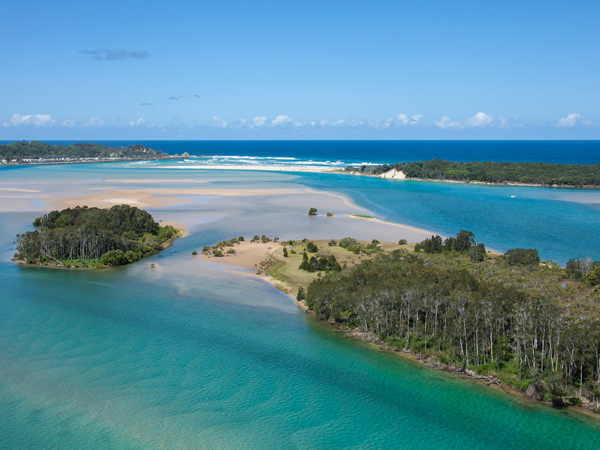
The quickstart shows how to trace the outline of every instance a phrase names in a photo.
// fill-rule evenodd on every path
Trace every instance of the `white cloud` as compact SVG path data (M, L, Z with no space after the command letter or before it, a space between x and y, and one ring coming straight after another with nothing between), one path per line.
M213 126L221 127L222 128L226 128L228 124L228 121L221 118L215 115L214 117L213 115Z
M495 120L490 116L482 112L478 112L471 118L467 119L463 122L453 120L448 116L443 116L440 120L434 121L436 126L441 129L452 129L475 128L483 128L489 126Z
M435 125L439 128L444 129L451 129L462 128L462 124L460 122L452 120L451 118L447 116L443 116L439 121L434 121Z
M556 126L563 128L573 127L577 125L592 125L591 121L587 120L577 113L571 113L565 117L561 118L556 121Z
M286 115L279 115L274 119L271 121L272 125L277 126L285 125L293 120L288 116Z
M9 119L3 121L3 126L6 127L14 126L12 127L25 126L34 126L38 127L43 126L50 126L55 124L55 120L53 119L51 115L45 114L23 115L16 113Z
M80 126L84 128L100 127L104 127L105 123L106 122L102 119L95 117L91 117L88 121L81 124Z
M513 128L519 128L523 127L523 123L519 121L517 117L516 116L511 119L502 117L498 118L498 120L500 128L508 129Z
M266 122L267 118L264 116L258 116L253 119L252 120L254 126L259 127L264 126Z
M413 126L418 125L420 121L423 116L424 115L420 114L409 116L406 114L399 114L396 118L396 125L399 126Z
M465 125L471 127L477 127L482 128L487 126L491 124L494 119L490 116L482 112L479 112L469 119L465 120Z
M70 119L66 119L60 124L65 127L71 128L75 127L77 123L76 120Z
M130 127L136 127L143 126L146 122L143 118L139 118L135 121L130 121L129 124Z
M392 118L388 118L383 121L381 125L381 128L386 129L390 127L392 123L393 119Z

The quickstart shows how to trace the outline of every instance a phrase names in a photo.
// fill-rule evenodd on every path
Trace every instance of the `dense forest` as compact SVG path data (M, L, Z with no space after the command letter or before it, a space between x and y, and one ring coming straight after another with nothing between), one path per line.
M111 158L140 160L145 159L155 159L169 157L166 153L144 147L140 145L134 145L116 148L92 143L79 143L66 146L60 145L52 145L37 141L22 141L4 145L0 145L0 161L5 161L9 163L27 162L31 160L88 159L96 158L103 159L111 159Z
M405 174L407 178L418 179L446 180L468 182L537 184L550 186L581 187L600 187L600 164L585 165L537 163L487 162L456 162L437 159L426 161L397 163L392 165L364 166L358 168L350 166L345 169L349 171L356 171L366 175L378 175L393 169L401 171Z
M177 231L172 226L159 226L148 212L126 205L120 205L107 209L89 208L85 206L65 209L61 211L53 211L46 215L36 218L33 224L37 230L17 235L17 252L14 259L35 264L55 264L74 267L78 266L99 267L107 265L117 266L131 263L161 250L169 239L177 236Z
M600 263L589 260L571 260L565 269L552 262L540 262L535 249L513 249L505 254L481 257L481 244L475 244L472 233L461 231L458 237L445 243L435 237L419 244L414 253L403 250L379 254L373 259L339 272L332 272L310 284L306 292L306 304L321 319L334 321L342 326L369 333L393 347L414 352L436 365L446 365L486 375L493 375L539 399L552 400L556 405L580 404L581 398L588 399L598 407L600 394Z

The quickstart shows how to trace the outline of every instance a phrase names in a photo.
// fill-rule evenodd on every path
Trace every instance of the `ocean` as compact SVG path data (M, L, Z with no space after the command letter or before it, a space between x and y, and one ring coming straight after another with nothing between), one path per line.
M488 186L425 182L405 182L339 174L197 169L193 160L144 163L112 163L0 168L0 188L24 191L1 191L0 214L0 378L0 449L59 449L333 448L378 449L382 448L453 449L566 448L597 449L600 445L600 423L441 372L437 372L371 345L351 340L299 310L294 301L270 285L192 257L191 251L239 234L279 235L283 240L333 232L351 219L307 218L307 206L317 206L321 213L340 205L319 192L339 193L376 217L450 235L467 228L491 248L537 247L543 257L565 262L568 257L589 255L599 260L600 192L549 188ZM121 190L157 188L166 192L178 188L269 190L275 193L258 197L219 197L188 191L179 203L148 208L155 218L188 223L190 234L159 254L126 267L99 271L70 271L18 266L11 261L15 234L31 229L31 221L50 207L46 200L34 200L27 191L39 191L50 198L105 191L109 185ZM256 149L265 143L248 144L217 142L221 156L261 158L294 158L298 161L383 163L375 151L363 158L357 153L345 157L329 154L290 153L289 147L259 155ZM300 204L285 190L310 191L310 204ZM178 154L205 144L162 143ZM584 144L591 154L597 144Z
M535 162L579 164L593 164L600 163L600 141L595 140L589 141L177 141L125 141L116 140L112 141L43 141L52 144L68 145L77 142L92 142L116 147L139 144L174 155L186 152L196 156L224 156L242 160L245 155L251 157L248 161L257 158L262 162L277 162L277 158L292 158L289 161L354 164L377 164L438 159L457 161L490 161ZM11 141L0 141L1 145Z

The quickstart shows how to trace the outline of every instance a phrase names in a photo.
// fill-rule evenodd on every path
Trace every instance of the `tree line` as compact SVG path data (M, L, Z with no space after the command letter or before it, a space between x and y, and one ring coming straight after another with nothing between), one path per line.
M504 382L523 390L529 389L532 395L545 400L565 398L576 405L582 396L597 403L600 396L600 291L590 283L579 281L555 263L530 262L531 252L517 252L527 263L510 259L514 252L482 260L471 258L468 251L445 251L425 253L422 248L415 253L402 250L377 255L374 259L339 272L332 272L310 284L306 292L306 302L319 319L332 320L341 325L370 333L394 347L413 351L436 362L475 371L486 375L495 374Z
M0 160L5 160L10 163L13 159L19 161L26 159L93 158L153 159L167 157L168 155L161 151L153 150L137 144L126 147L121 147L117 148L108 146L91 143L77 143L66 146L62 145L53 145L37 141L21 141L8 144L0 145Z
M36 218L33 223L37 230L17 235L17 252L14 259L37 264L56 263L63 265L123 265L155 253L163 248L164 243L178 234L172 226L159 226L148 212L128 205L118 205L109 209L89 208L85 206L53 211L41 217Z
M392 165L366 166L357 167L348 166L346 170L359 172L366 175L378 175L393 169L401 171L409 178L458 181L465 182L472 181L490 183L513 183L536 184L552 186L589 187L600 187L600 164L583 165L571 164L498 162L459 162L436 159L434 160L396 163Z

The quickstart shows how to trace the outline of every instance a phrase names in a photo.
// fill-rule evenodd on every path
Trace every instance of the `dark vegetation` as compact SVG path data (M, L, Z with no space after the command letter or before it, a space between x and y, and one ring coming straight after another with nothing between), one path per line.
M415 245L415 252L436 253L448 252L467 253L472 260L477 261L483 261L486 256L485 244L475 244L474 235L471 231L461 230L455 238L450 237L443 240L441 236L435 235ZM536 261L539 262L539 256ZM538 252L534 250L536 254Z
M363 253L369 255L378 252L383 251L379 245L380 241L374 240L368 244L364 245L354 238L348 237L344 237L339 242L339 246L343 248L356 254Z
M120 205L107 209L89 208L85 206L65 209L61 211L53 211L46 215L36 218L33 224L38 230L17 235L17 251L15 258L29 263L40 264L56 263L65 266L93 266L98 267L106 265L116 266L130 263L157 252L162 249L167 241L177 235L177 231L171 226L159 226L148 212L126 205Z
M131 160L155 159L169 157L166 153L147 148L140 145L134 145L116 148L92 143L79 143L66 146L58 145L52 145L37 141L28 142L23 141L4 145L0 145L0 160L5 160L9 163L14 160L15 163L30 162L29 160L90 159L94 158L105 159L109 159L113 158Z
M303 254L303 260L299 267L300 269L308 272L327 271L341 271L342 269L340 265L337 261L334 255L318 255L312 256L309 260L308 255L305 251Z
M437 159L426 161L398 163L391 165L386 164L378 166L346 167L347 171L357 171L366 175L378 175L393 169L401 170L409 178L459 181L466 182L470 181L492 183L517 183L572 187L600 187L600 164L586 165L564 164L531 163L495 162L456 162Z
M478 247L471 233L463 231L448 246L433 237L415 252L400 250L376 255L373 259L339 272L331 272L311 283L306 291L306 303L320 319L335 321L342 326L369 333L393 347L417 353L431 362L493 376L540 399L566 404L579 404L582 397L597 403L600 397L600 291L597 286L600 276L600 263L589 260L570 260L565 270L552 262L540 263L536 250L515 249L484 259L474 258L470 251ZM437 251L426 252L427 245L432 245Z

